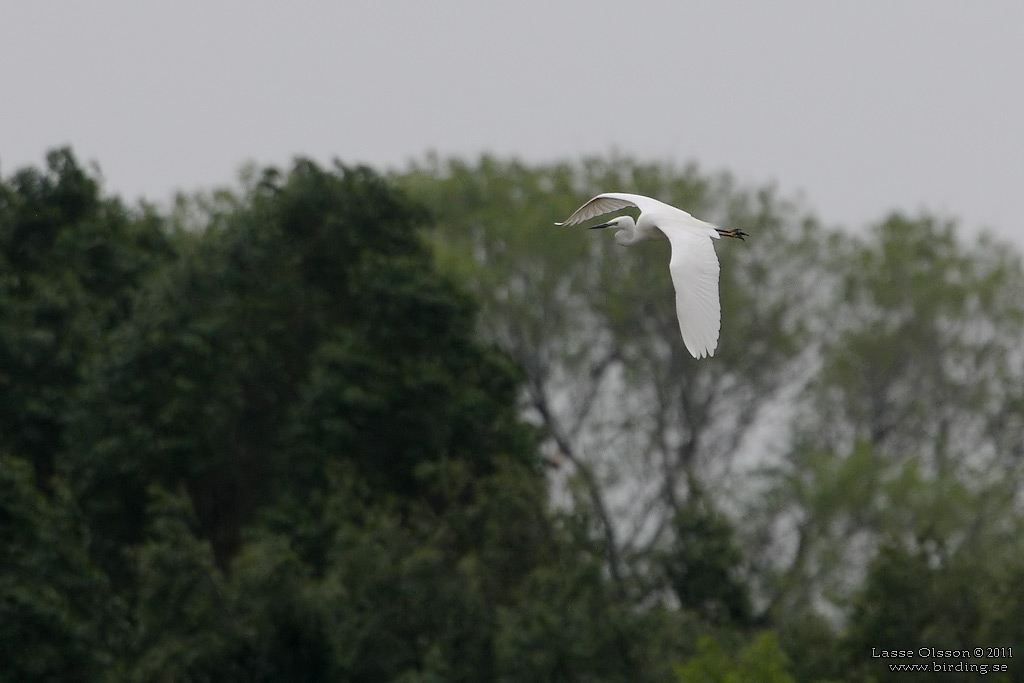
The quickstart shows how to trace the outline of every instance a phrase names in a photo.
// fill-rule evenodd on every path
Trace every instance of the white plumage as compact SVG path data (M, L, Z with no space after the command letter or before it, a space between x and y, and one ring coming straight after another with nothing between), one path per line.
M602 193L588 201L563 222L555 225L575 225L597 216L629 207L639 208L641 213L637 222L631 216L622 216L590 228L618 227L615 238L620 245L629 246L641 241L667 238L671 246L670 272L676 295L676 309L681 335L687 349L695 359L713 356L718 344L721 322L719 290L719 265L712 240L724 236L742 239L747 235L741 230L722 229L695 218L685 211L646 196L624 193Z

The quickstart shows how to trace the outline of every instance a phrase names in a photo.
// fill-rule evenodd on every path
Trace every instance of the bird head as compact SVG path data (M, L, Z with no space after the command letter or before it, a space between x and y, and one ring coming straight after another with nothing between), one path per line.
M592 226L589 229L613 228L621 228L615 234L616 242L623 245L628 245L633 243L636 224L634 220L631 216L625 215L613 219L605 223Z

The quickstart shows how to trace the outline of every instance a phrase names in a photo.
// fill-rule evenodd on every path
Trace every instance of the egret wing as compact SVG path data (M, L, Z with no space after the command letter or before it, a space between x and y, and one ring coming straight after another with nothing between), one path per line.
M721 310L719 294L719 279L720 267L711 237L693 232L682 225L658 226L668 236L671 246L671 257L669 267L676 295L676 307L680 331L686 348L694 358L713 357L718 343L721 324Z
M555 225L574 225L598 216L625 208L638 206L631 196L621 193L604 193L594 197L579 208L568 218L562 222L556 222Z

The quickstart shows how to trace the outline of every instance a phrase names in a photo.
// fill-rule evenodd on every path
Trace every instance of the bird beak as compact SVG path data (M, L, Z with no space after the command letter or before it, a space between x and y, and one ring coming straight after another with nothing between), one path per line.
M589 229L597 229L610 227L612 224L612 222L606 222L606 223L595 225L590 227Z

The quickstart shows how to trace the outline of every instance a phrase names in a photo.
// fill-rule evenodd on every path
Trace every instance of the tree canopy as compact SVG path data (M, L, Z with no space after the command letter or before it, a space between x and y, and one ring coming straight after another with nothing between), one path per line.
M985 237L971 241L940 217L892 214L862 234L832 230L772 188L740 188L729 176L617 158L536 166L484 157L475 162L428 158L397 174L299 159L286 168L249 169L237 187L178 197L170 207L124 205L66 148L0 183L0 682L26 681L828 681L905 680L871 649L1008 645L1022 639L1024 556L1021 463L1024 447L1024 277L1018 250ZM714 359L694 361L679 341L664 243L621 250L604 236L550 225L604 189L648 193L751 235L746 243L722 245L723 340ZM940 672L932 680L962 680L963 674Z

